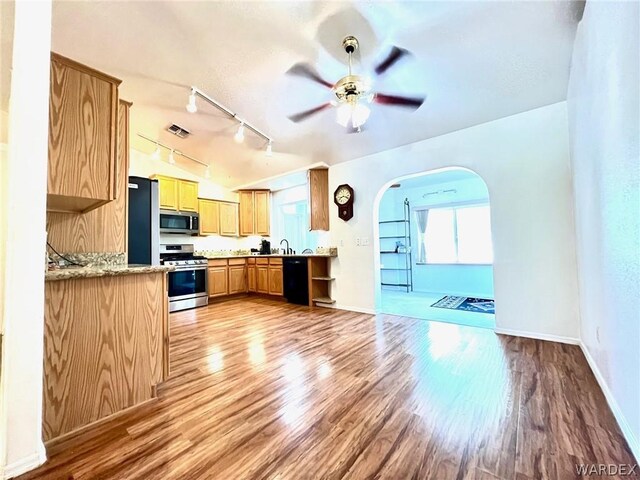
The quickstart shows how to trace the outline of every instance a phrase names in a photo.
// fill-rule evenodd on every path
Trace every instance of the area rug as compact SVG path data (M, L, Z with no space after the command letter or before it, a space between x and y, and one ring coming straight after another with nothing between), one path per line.
M475 312L493 314L495 313L495 305L494 300L489 299L455 296L445 296L430 306L439 308L454 309Z

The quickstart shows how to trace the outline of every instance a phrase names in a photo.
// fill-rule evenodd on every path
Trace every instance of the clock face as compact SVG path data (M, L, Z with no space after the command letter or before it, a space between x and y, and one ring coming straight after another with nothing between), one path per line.
M344 205L345 204L349 201L351 197L351 193L350 190L345 187L342 187L336 192L335 197L336 202L340 205Z

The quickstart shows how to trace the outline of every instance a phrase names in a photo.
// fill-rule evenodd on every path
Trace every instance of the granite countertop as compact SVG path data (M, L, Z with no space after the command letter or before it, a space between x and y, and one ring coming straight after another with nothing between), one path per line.
M128 265L105 265L81 267L68 267L45 272L45 281L54 281L72 279L101 277L106 276L117 276L171 271L176 268L172 266L156 265L139 265L132 264Z
M279 254L257 255L244 254L236 255L231 254L227 255L203 255L208 259L221 259L244 258L274 258L297 257L319 257L330 258L337 257L337 254L327 254L312 253L308 254Z

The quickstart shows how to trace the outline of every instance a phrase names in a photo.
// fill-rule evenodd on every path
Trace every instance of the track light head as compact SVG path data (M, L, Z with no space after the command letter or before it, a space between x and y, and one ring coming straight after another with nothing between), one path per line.
M186 110L190 113L194 113L197 112L196 97L195 90L192 89L191 93L189 96L188 102L186 106Z
M271 157L273 155L272 146L272 142L270 139L266 148L266 155L267 157Z
M244 140L244 131L245 127L244 126L244 122L241 122L239 127L238 130L234 136L234 139L236 143L242 143Z
M176 163L175 160L174 156L174 152L173 148L170 152L168 160L169 164L173 164L172 165Z
M160 148L156 143L156 147L154 151L151 156L151 159L155 161L159 160L160 158Z

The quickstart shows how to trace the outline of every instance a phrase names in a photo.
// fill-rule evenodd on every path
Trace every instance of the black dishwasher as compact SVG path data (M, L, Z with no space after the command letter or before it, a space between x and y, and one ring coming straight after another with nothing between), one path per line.
M309 305L308 272L307 258L295 257L285 257L283 260L283 270L284 296L288 302L303 305Z

